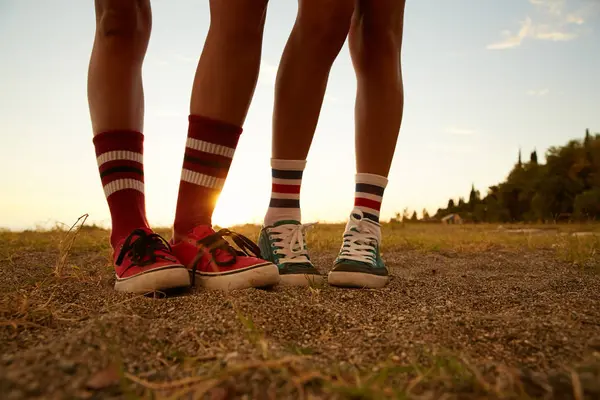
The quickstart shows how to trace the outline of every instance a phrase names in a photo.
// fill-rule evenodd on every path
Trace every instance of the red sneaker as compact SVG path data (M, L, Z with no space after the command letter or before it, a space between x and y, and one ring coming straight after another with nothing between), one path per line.
M164 290L173 288L190 286L189 275L186 268L174 257L167 241L151 230L146 228L140 228L135 230L125 239L119 242L118 249L115 253L115 269L116 275L115 290L119 291L141 293Z
M190 271L192 284L194 286L195 279L199 279L202 286L208 289L214 289L226 291L254 287L266 287L276 285L280 279L277 266L260 258L260 250L257 245L244 236L225 229L216 232L209 226L198 226L183 240L177 243L171 242L173 253ZM240 250L235 249L224 237L229 236Z

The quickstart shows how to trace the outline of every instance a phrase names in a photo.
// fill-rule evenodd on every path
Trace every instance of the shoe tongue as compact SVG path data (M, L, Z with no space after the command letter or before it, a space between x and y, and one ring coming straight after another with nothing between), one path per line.
M355 215L353 211L352 217L357 221L353 221L351 217L347 223L345 231L348 232L365 233L370 233L376 236L379 242L381 239L380 225L366 218L361 215ZM358 229L362 224L362 229ZM367 229L364 228L371 228Z
M194 239L199 240L204 238L215 233L214 229L211 226L207 225L202 225L195 227L192 231L190 235L194 237Z
M194 228L190 235L196 240L200 240L216 233L212 227L208 225L202 225ZM231 260L232 256L229 252L222 249L214 249L214 257L219 261L225 262ZM223 239L224 240L227 242L227 240Z
M278 221L271 226L274 227L278 227L284 225L300 225L300 222L296 220L280 220L282 221Z

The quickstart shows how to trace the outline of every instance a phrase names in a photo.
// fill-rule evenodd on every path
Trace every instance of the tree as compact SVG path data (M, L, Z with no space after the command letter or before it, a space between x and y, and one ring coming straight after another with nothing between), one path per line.
M475 184L472 184L471 193L470 191L469 200L469 207L470 211L473 211L478 203L480 202L480 192L475 190L474 185Z
M587 220L594 219L592 220L600 219L600 187L589 190L576 196L574 203L574 207L575 217L582 220Z
M410 217L409 209L407 208L406 207L403 211L402 218L403 221L408 221Z
M427 220L430 219L430 216L427 210L427 209L424 208L422 212L422 218L423 220Z
M472 184L467 204L461 196L456 204L451 198L446 209L437 209L436 218L458 212L464 218L476 221L501 222L515 221L554 220L562 214L569 214L578 219L600 219L600 133L593 134L586 128L585 138L575 140L571 140L564 145L551 147L545 152L545 162L541 165L536 150L531 152L529 162L523 165L520 149L517 162L504 181L490 187L483 200Z
M410 221L414 222L418 221L418 219L416 211L414 211L411 217Z
M534 150L530 155L530 163L534 165L537 165L538 163L538 158L536 150Z

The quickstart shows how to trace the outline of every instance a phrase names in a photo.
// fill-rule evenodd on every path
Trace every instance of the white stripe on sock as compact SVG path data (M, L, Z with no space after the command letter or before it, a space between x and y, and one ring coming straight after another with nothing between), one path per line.
M389 180L385 177L380 175L365 173L357 173L355 177L355 183L359 183L375 185L384 188L386 188Z
M97 161L99 168L103 164L111 161L122 160L126 160L138 162L143 164L143 155L140 153L130 151L120 150L112 151L101 154L97 157Z
M181 180L190 183L200 186L207 187L213 189L222 189L226 179L222 179L192 171L187 169L182 170Z
M280 170L303 171L305 168L307 161L305 160L293 160L275 159L271 159L271 166L273 169Z
M208 153L222 156L230 158L233 158L235 150L236 149L232 148L200 140L192 138L187 138L186 146L191 149Z
M278 199L298 199L300 198L300 194L292 193L284 193L272 192L271 197L271 198Z
M132 189L140 191L142 193L144 193L144 183L138 180L132 179L120 179L108 183L108 184L104 185L104 191L107 198L111 195L118 191L128 189Z
M294 180L290 179L272 178L272 182L273 184L288 185L296 186L301 185L302 180L300 179L298 179Z

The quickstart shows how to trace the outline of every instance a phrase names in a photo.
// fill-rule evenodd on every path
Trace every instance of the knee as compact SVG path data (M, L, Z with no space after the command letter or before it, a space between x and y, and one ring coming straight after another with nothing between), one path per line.
M131 45L142 48L146 47L150 37L151 27L151 15L150 6L148 0L98 0L96 35L98 40L113 44L115 46L126 46L130 49Z
M313 2L316 6L311 9L301 7L299 13L296 23L295 30L297 35L297 39L305 46L309 48L321 58L333 61L339 52L345 41L349 31L352 14L354 7L354 2L347 0L329 0L321 2Z
M363 60L365 61L374 59L398 58L401 50L403 31L403 12L399 12L379 13L361 10L355 13L353 18L349 41L350 41L350 48L354 58L358 61Z

